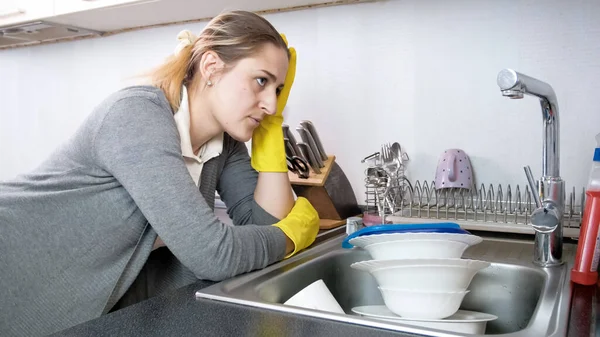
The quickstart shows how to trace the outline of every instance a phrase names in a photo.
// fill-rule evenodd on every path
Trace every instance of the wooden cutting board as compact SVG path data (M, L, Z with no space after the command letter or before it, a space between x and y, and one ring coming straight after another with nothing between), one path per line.
M320 219L320 223L319 228L322 230L332 229L338 227L342 225L345 225L346 221L347 220L342 220L324 219Z

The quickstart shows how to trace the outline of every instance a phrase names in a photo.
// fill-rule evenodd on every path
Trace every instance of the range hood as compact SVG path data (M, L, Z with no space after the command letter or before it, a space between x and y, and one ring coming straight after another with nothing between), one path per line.
M0 49L9 48L15 46L20 46L34 44L47 41L62 40L73 38L89 36L100 36L101 32L65 25L43 21L16 24L10 26L0 27Z

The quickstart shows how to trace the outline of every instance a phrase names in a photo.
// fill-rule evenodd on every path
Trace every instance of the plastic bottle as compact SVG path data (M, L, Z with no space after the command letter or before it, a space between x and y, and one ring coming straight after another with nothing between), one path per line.
M597 144L594 153L593 162L586 190L586 201L580 230L580 234L574 266L571 272L571 281L583 285L594 285L598 280L598 265L600 257L600 239L599 235L600 219L600 133L596 137Z

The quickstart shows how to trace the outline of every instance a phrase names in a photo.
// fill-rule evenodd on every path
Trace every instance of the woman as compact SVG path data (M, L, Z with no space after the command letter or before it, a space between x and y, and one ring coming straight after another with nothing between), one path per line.
M197 279L219 280L264 267L307 247L316 237L319 221L317 213L305 198L294 199L288 178L281 125L283 121L282 113L294 78L296 53L266 20L252 13L237 11L220 15L209 22L198 38L183 31L175 54L152 74L154 85L128 87L113 94L102 102L68 141L32 172L0 185L0 254L1 286L0 335L38 335L52 333L99 316L126 304L190 283ZM235 226L222 224L213 213L215 192L219 193ZM252 143L251 160L243 143L251 139Z

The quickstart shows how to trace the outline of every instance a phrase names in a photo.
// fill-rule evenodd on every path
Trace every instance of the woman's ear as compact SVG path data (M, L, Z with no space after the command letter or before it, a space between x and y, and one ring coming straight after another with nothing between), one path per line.
M199 64L200 68L199 69L202 77L201 78L205 81L210 81L215 82L215 77L218 72L224 68L224 63L217 54L213 51L206 51L202 56Z

